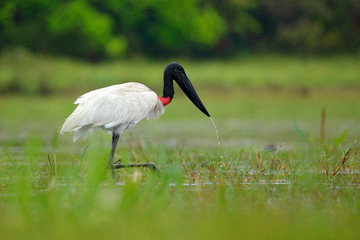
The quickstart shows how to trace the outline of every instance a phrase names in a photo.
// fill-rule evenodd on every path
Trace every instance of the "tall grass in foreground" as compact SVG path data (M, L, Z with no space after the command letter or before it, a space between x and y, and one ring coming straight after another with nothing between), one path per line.
M351 239L359 237L360 229L357 227L360 221L359 182L359 145L354 145L344 150L336 146L315 147L311 145L309 149L288 150L280 148L270 150L246 149L236 152L229 149L223 149L224 158L220 160L217 154L211 153L204 155L197 153L188 154L181 147L172 153L163 148L139 143L125 151L123 161L154 161L163 168L160 177L148 170L141 169L123 170L118 176L116 185L105 165L107 151L88 147L81 155L57 154L57 142L55 137L50 151L46 153L41 152L42 142L35 139L25 142L23 154L14 156L2 148L0 155L0 235L2 239L16 238L55 239L104 238L145 239L220 239L237 239L242 238L265 239Z

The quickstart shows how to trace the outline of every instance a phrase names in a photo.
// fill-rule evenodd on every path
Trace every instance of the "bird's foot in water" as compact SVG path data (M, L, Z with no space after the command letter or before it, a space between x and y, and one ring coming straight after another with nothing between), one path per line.
M115 163L113 166L114 169L128 168L141 167L145 167L149 168L159 174L160 172L160 170L156 164L152 163L145 163L131 164L127 164Z
M106 168L111 169L115 169L117 165L121 165L121 159L118 160L113 163L112 164L109 160L108 163L107 161Z
M117 159L119 160L115 161L113 165L121 164L122 160L121 162L121 159Z
M118 160L113 163L109 162L108 162L106 166L107 168L112 170L113 176L115 176L115 169L127 168L142 167L150 168L150 169L159 174L160 172L160 170L157 165L151 162L150 163L146 163L128 164L122 164L121 161L122 163L121 159Z

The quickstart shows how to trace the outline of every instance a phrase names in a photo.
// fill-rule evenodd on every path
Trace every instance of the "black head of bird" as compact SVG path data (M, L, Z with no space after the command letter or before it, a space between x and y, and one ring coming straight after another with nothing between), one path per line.
M173 62L175 63L171 63L165 68L164 75L164 81L163 98L169 98L171 102L174 95L173 79L175 81L191 101L195 106L207 116L210 117L210 115L200 99L194 88L183 67L178 63Z

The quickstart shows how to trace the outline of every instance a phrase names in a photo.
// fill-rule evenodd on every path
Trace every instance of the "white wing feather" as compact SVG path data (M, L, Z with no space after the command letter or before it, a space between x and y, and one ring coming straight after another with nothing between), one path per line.
M79 97L74 103L79 105L66 120L61 130L61 133L75 131L76 132L73 138L75 142L81 135L90 132L95 128L98 128L114 132L120 134L125 130L131 128L144 118L151 119L155 118L164 113L164 108L161 102L157 97L156 93L151 90L142 84L138 83L125 83L95 90L87 93Z

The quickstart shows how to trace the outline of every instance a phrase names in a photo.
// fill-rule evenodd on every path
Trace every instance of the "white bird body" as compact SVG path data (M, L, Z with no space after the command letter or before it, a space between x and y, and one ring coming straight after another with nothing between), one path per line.
M74 142L84 134L91 133L93 130L98 129L106 130L112 133L118 134L120 136L124 131L133 127L140 121L145 118L149 119L153 119L158 117L164 113L164 108L163 104L158 98L156 93L141 83L129 82L130 83L119 84L91 91L79 97L74 104L78 104L77 108L74 111L65 121L60 133L76 131L73 138Z

